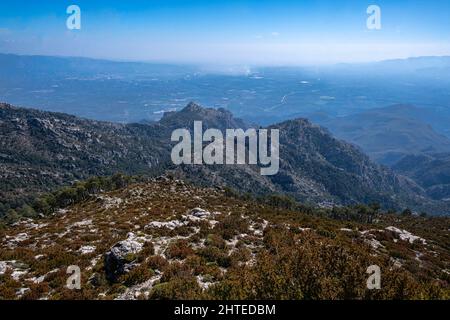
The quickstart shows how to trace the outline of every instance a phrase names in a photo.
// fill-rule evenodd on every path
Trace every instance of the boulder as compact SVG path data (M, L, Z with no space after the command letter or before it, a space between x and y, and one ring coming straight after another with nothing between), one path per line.
M199 208L195 208L191 210L190 215L201 218L203 217L210 216L211 214L211 213L203 209Z
M135 255L141 251L145 242L145 239L137 237L134 233L130 232L127 239L119 242L116 244L106 253L104 258L106 275L109 281L115 282L119 276L128 272L135 265L134 262L136 259Z

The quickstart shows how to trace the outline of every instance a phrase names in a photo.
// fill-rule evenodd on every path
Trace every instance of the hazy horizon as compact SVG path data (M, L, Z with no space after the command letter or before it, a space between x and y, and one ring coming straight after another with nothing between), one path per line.
M58 1L46 0L35 3L20 1L3 1L0 5L0 52L27 55L69 56L111 60L204 65L299 66L344 63L362 63L422 56L450 56L450 30L447 13L450 8L450 3L441 1L427 3L417 0L409 1L403 0L370 2L353 0L333 1L239 1L134 1L128 4L121 1ZM81 30L69 30L66 26L68 15L65 9L74 3L81 8ZM374 3L381 8L381 30L369 30L366 24L368 17L367 8Z
M370 61L352 62L339 62L302 64L301 62L297 64L293 63L252 64L248 63L225 63L221 62L217 63L185 62L179 61L147 60L142 60L119 58L98 57L92 56L67 55L49 54L33 54L10 52L0 52L0 55L9 55L27 57L43 57L67 59L81 59L96 60L123 63L139 63L160 65L189 66L201 68L205 71L212 70L210 71L221 70L226 67L230 70L248 68L281 67L279 68L288 67L297 68L306 67L329 67L343 65L366 65L398 60L407 60L429 58L450 58L450 54L448 55L411 56L403 58L382 59Z

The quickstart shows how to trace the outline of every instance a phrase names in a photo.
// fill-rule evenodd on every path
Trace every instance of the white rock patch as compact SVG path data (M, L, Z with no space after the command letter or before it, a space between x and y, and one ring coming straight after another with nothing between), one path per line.
M161 275L156 275L148 280L141 284L139 284L127 289L125 292L117 297L116 300L134 300L138 299L141 295L148 297L149 294L154 285L161 279Z
M412 244L413 243L416 241L419 241L423 243L421 244L426 244L426 240L420 237L414 235L406 230L404 230L397 228L393 226L390 226L386 228L386 230L391 231L397 234L401 240L406 241L407 241Z
M95 246L91 246L87 245L88 246L82 246L79 250L83 256L84 255L86 254L90 254L94 252L95 252L96 248Z
M91 219L87 219L77 222L73 223L69 228L69 229L73 227L80 227L91 226L93 224L93 220Z
M14 237L6 236L7 241L8 239L7 245L8 247L13 248L15 247L22 242L29 239L29 235L26 233L22 233L18 234Z
M103 202L104 202L102 207L105 209L117 208L121 204L123 203L123 199L115 197L102 196L98 196L99 199L103 200Z
M364 242L371 246L373 249L384 248L384 247L381 243L381 242L374 238L370 238L372 239L364 239Z
M8 267L7 262L3 261L0 261L0 275L2 275L6 273Z

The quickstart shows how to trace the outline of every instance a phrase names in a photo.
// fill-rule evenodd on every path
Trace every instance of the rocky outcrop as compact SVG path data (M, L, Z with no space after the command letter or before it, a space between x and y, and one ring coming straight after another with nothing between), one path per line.
M127 239L119 242L116 244L106 253L104 258L106 275L108 280L113 282L116 281L119 276L129 271L134 265L135 255L141 251L145 242L145 238L141 237L137 237L134 233L130 232Z

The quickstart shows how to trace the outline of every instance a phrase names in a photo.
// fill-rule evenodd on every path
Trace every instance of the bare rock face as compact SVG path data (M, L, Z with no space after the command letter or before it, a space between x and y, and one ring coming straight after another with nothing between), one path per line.
M136 236L134 233L130 232L127 239L119 242L112 247L105 255L105 267L106 275L109 281L115 282L119 276L126 273L133 267L133 263L135 259L135 255L140 252L143 248L144 243L145 239Z

